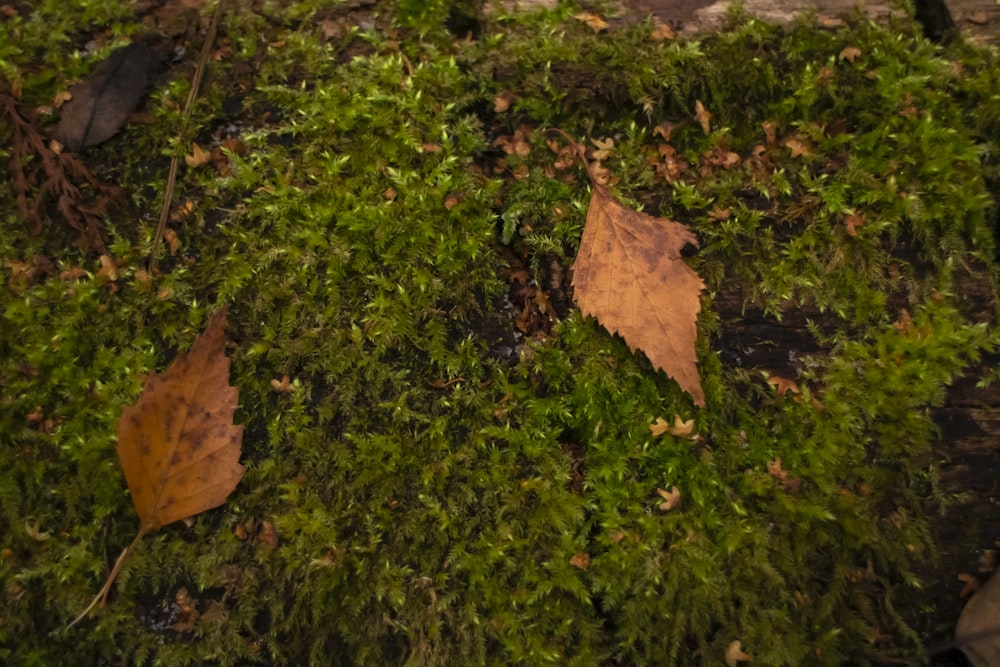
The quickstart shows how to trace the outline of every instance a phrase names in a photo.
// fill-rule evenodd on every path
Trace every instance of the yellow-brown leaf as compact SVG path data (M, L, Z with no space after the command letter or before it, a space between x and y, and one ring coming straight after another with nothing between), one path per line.
M189 353L178 355L163 377L151 374L137 403L124 409L119 422L117 451L141 524L141 531L146 532L221 505L242 478L244 468L239 463L243 427L232 424L239 389L228 385L230 363L224 352L224 331L227 309L223 308L211 320L205 332L197 338Z
M655 368L661 369L691 395L697 405L704 405L695 349L697 316L700 311L700 292L705 287L700 277L681 259L681 250L687 244L698 245L695 235L683 224L632 210L618 203L605 187L595 184L578 255L573 266L573 285L576 302L583 314L594 316L609 332L620 334L631 348L645 353Z

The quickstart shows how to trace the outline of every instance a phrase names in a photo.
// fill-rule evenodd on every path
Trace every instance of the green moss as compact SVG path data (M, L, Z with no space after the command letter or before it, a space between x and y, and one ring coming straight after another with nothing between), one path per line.
M565 9L530 16L484 18L478 42L455 41L446 3L402 5L383 33L356 28L332 45L315 25L340 5L310 2L225 17L233 55L211 65L191 120L176 112L189 84L180 75L152 92L147 105L157 124L135 126L85 156L100 174L122 180L134 201L107 219L120 276L110 281L53 220L41 237L30 237L5 187L0 216L0 398L0 656L13 664L305 664L719 664L729 642L739 639L760 665L844 664L915 652L923 640L908 626L921 584L912 571L936 550L920 507L932 489L935 431L929 413L953 378L997 342L963 300L959 284L992 260L998 102L996 56L963 44L941 52L904 26L889 30L859 23L835 32L778 29L740 17L731 30L701 41L653 42L647 24L596 36ZM503 271L512 252L540 283L571 265L586 214L587 181L579 165L556 169L549 128L615 143L604 164L625 201L691 225L702 245L689 261L708 282L698 352L708 406L698 411L674 383L594 323L571 311L542 339L517 339ZM150 372L161 371L222 302L232 304L228 332L248 473L226 506L150 535L125 566L109 604L75 629L49 637L84 607L138 526L113 450L117 417ZM818 353L804 360L798 398L778 396L760 369L725 364L718 349L730 324L713 309L728 289L777 316L799 307L824 318L812 328ZM97 58L77 55L63 9L47 5L0 28L0 72L21 79L25 100L40 104ZM173 225L181 244L148 287L136 278L149 250L169 155L214 143L230 123L249 147L222 177L209 166L182 172L177 199L192 202L191 215ZM122 36L136 31L127 7L78 3L78 35L103 22ZM672 184L652 169L662 122L674 123L670 143L690 168ZM649 423L676 414L695 419L699 440L651 435ZM503 156L495 139L527 127L530 154ZM203 617L191 629L175 629L183 587ZM276 549L254 538L252 520L271 522L281 537ZM30 280L17 272L40 254L56 269ZM681 507L661 512L658 487L682 491ZM696 100L715 114L709 136L693 118ZM737 165L710 168L714 148L739 154ZM518 94L510 111L493 112L493 98L506 90ZM874 649L866 640L875 627L893 638ZM777 458L797 488L767 472ZM41 22L56 26L41 58ZM286 372L295 383L287 394L271 387ZM850 214L865 219L852 236L843 220ZM89 272L78 279L58 275L71 267ZM839 56L846 45L861 50L855 60ZM793 158L788 138L809 148ZM226 111L236 95L244 111Z

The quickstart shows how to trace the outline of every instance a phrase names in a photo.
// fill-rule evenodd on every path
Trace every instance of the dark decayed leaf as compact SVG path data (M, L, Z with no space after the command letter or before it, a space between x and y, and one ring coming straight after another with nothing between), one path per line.
M56 139L72 152L104 142L119 131L140 101L162 61L162 56L156 49L142 42L135 42L114 52L96 67L84 81L70 88L72 99L63 106L61 119L56 131Z

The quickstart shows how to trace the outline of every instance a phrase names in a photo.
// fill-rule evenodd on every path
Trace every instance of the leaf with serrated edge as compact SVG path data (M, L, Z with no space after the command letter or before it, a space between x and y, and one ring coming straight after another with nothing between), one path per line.
M224 331L226 312L225 307L213 317L204 333L198 337L188 354L178 356L163 376L150 375L138 403L124 409L119 424L117 451L142 527L146 532L221 505L242 478L244 469L239 460L243 428L232 423L238 400L238 389L228 384L230 363L224 352Z
M211 318L205 332L197 338L188 354L179 354L163 376L150 375L137 403L124 409L119 421L117 453L141 522L138 534L118 558L96 597L65 629L77 624L96 606L103 603L123 564L148 532L221 505L243 477L244 469L239 463L243 427L232 423L238 399L238 388L228 385L230 364L225 354L224 332L227 310L225 306Z
M643 351L657 369L661 369L691 395L697 405L704 406L705 400L698 373L695 346L697 335L697 316L700 311L700 293L705 286L702 280L681 258L681 250L687 244L698 245L695 235L683 224L632 210L618 203L604 186L595 185L578 254L573 266L573 285L576 302L583 314L594 316L609 332L620 334L632 349Z

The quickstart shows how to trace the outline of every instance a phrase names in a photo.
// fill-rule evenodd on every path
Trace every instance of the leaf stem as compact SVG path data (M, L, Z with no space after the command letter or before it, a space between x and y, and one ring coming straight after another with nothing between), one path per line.
M584 165L592 185L597 186L598 184L592 172L592 166L589 160L587 159L583 145L575 140L563 130L559 128L552 127L546 129L546 132L553 132L559 134L566 139L577 156Z
M76 618L63 629L64 631L70 629L89 614L95 606L103 606L112 586L118 575L126 559L136 548L146 533L146 528L141 528L136 536L129 546L124 549L114 565L101 589L91 602Z

